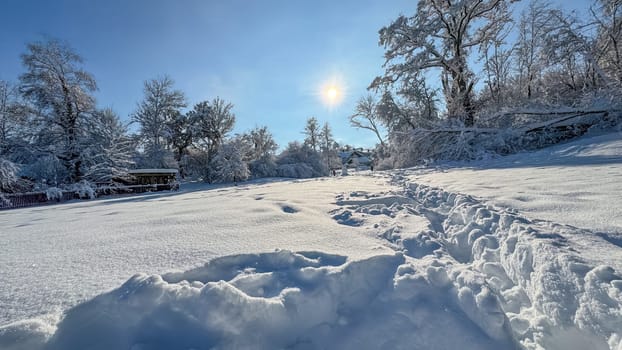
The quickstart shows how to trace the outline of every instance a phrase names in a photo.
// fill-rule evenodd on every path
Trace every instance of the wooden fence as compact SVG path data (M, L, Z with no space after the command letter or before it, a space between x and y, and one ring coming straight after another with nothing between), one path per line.
M5 209L10 209L41 205L53 204L74 199L81 199L78 193L71 191L62 191L62 197L52 199L48 199L46 192L35 192L11 194L0 194L0 210ZM136 194L148 192L171 190L177 190L179 185L171 184L154 184L152 185L109 186L101 186L96 189L97 197L101 196L119 194Z

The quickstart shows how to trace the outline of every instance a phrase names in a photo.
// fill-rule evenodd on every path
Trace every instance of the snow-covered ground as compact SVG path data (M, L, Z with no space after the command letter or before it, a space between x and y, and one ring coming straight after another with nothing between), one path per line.
M453 191L471 194L482 200L506 208L515 208L534 219L538 218L595 230L622 232L622 133L618 132L604 135L583 138L574 142L562 144L535 152L513 155L491 160L449 165L423 171L411 172L410 180Z
M273 181L234 187L187 186L182 192L107 199L0 212L0 349L218 349L259 348L317 349L330 348L361 349L622 349L622 199L622 146L619 133L584 139L546 150L458 167L442 167L440 171L417 169L300 181Z

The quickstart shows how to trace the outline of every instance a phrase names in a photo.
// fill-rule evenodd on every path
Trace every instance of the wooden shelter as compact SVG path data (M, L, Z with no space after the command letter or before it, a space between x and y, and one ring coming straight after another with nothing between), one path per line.
M176 181L178 173L178 169L134 169L128 171L128 174L135 178L135 185L160 185L167 186L171 189L175 189L178 186Z

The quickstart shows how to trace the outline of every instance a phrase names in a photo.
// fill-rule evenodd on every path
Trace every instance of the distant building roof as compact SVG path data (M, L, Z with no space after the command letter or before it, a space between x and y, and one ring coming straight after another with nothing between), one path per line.
M367 152L356 150L348 152L343 152L339 155L342 157L342 164L352 164L355 162L360 165L370 165L372 162L371 157L371 152Z

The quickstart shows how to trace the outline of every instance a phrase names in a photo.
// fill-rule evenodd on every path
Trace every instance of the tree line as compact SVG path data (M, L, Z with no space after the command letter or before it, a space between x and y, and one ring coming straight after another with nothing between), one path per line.
M67 44L53 38L44 41L29 43L21 58L25 71L16 83L0 81L0 193L24 192L79 183L111 183L125 177L129 168L177 168L182 177L190 177L208 182L242 181L251 178L280 176L301 178L327 175L338 163L337 146L328 123L321 126L315 117L308 118L304 131L305 139L303 143L293 142L277 155L278 146L267 127L256 127L241 134L232 134L236 121L233 104L218 97L191 105L184 93L175 88L173 80L167 75L144 81L143 97L130 117L130 123L124 123L112 109L98 107L94 96L97 86L95 78L82 67L83 59ZM129 124L135 124L137 132L129 133Z
M392 159L386 167L412 165L426 158L472 156L460 152L462 146L471 146L479 140L467 139L477 134L477 128L515 129L531 121L524 112L543 116L550 112L599 109L605 111L604 117L611 118L613 114L606 111L619 111L622 83L622 2L615 0L594 0L584 14L556 8L547 0L534 0L528 3L518 18L514 20L512 12L519 1L507 0L419 0L415 14L400 16L379 31L379 44L385 48L384 73L373 80L368 89L373 93L360 99L350 120L352 126L373 131L379 142L378 154ZM478 143L495 143L497 149L512 148L526 139L515 136L511 145L506 138L502 146L488 139ZM456 153L446 151L452 144L461 146L453 149ZM447 134L438 131L452 129Z

